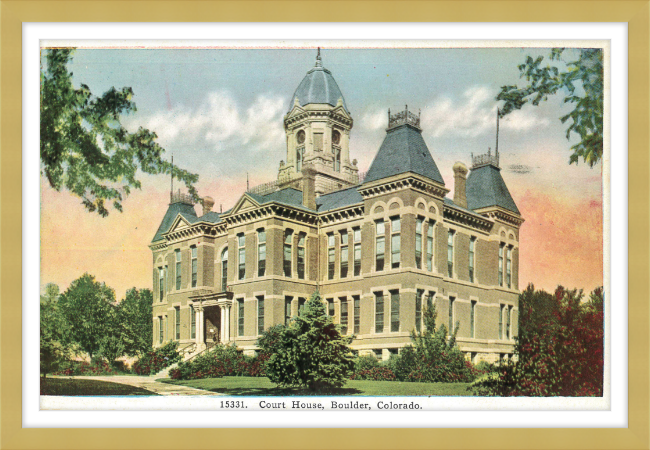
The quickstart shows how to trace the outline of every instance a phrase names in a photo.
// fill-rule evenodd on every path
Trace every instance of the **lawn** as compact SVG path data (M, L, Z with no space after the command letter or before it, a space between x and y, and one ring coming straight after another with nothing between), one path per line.
M321 395L352 395L375 396L471 396L472 392L468 390L470 383L430 383L383 381L349 380L344 387ZM156 381L196 388L230 395L255 396L315 395L307 390L296 388L279 388L266 377L230 377L201 379L195 380L180 380L160 379Z
M40 387L40 395L65 396L117 396L140 395L159 395L150 391L140 388L117 383L97 380L56 378L41 378Z

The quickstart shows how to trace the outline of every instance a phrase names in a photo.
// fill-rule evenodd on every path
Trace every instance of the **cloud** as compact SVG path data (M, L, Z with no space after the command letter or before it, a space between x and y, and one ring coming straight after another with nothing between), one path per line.
M361 126L366 129L371 130L378 130L387 126L387 113L385 109L377 110L373 112L367 112L362 115L361 120Z
M467 89L459 99L453 99L447 96L439 96L430 104L422 110L422 126L434 137L475 137L488 132L494 132L496 125L496 112L495 93L484 86L474 86ZM538 113L532 107L512 113L501 120L500 127L516 131L525 131L535 127L545 127L549 125L548 119L539 117Z
M226 91L216 91L208 94L203 102L195 107L177 106L167 111L157 113L147 117L134 117L127 124L128 129L140 125L157 132L162 147L170 147L191 145L210 148L217 151L239 145L249 146L251 150L265 150L283 145L284 133L282 122L285 100L282 96L260 95L247 109L241 108L231 94Z

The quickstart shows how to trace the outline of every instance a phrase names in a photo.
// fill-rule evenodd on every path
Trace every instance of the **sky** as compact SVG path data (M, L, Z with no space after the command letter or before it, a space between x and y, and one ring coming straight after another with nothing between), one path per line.
M96 96L113 87L131 86L138 111L122 118L122 123L134 132L140 125L157 133L158 141L178 166L199 174L198 195L214 197L217 208L229 209L245 191L247 172L252 186L275 180L280 161L287 159L282 117L288 112L292 95L307 71L314 66L316 49L77 49L69 66L75 86L85 83ZM354 120L350 138L350 158L358 160L360 171L367 171L385 135L388 109L421 111L424 138L448 188L453 192L453 164L460 160L470 167L470 154L481 154L495 148L497 95L503 85L522 84L517 67L528 56L548 55L548 49L523 48L371 49L322 49L323 66L332 72ZM559 118L571 110L558 95L536 107L528 106L501 119L499 135L502 175L525 221L521 228L519 285L522 290L528 283L551 291L559 284L588 291L603 284L603 165L568 164L575 135L568 141ZM167 210L170 178L141 174L142 190L135 190L123 203L124 213L112 209L107 219L86 211L78 198L66 191L55 192L41 176L41 290L52 281L63 290L86 271L115 289L118 301L130 287L152 288L152 256L148 246Z

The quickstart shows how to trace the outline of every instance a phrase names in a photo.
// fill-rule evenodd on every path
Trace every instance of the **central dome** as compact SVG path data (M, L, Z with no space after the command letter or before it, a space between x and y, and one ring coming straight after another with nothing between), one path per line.
M308 71L296 90L291 101L289 111L293 107L296 98L298 98L300 106L304 106L308 104L328 104L332 106L336 106L339 99L343 101L343 106L347 112L349 112L346 105L345 100L339 88L330 71L321 66L322 65L319 48L315 67Z

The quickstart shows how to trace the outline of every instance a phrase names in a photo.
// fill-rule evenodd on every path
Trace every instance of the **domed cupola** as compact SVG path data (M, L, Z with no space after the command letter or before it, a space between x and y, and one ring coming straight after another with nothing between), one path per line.
M316 191L317 195L334 188L341 188L358 183L358 170L356 160L350 161L349 142L353 121L341 92L330 71L323 67L319 47L314 68L308 71L293 95L290 108L284 118L287 149L287 158L279 164L278 180L281 185L292 185L302 177L303 168L309 166L315 171Z
M340 98L346 111L349 112L342 93L334 78L329 70L323 67L319 47L315 65L312 69L308 71L296 90L289 106L289 111L294 107L297 98L300 106L304 106L310 104L328 104L332 106L336 106Z

